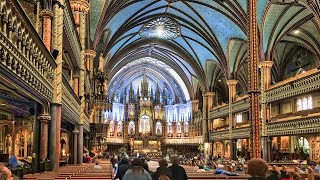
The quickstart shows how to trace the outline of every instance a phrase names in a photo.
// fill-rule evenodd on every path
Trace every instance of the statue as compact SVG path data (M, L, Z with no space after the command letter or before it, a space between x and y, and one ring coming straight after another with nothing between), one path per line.
M9 133L6 137L6 143L5 148L6 146L6 151L9 155L11 152L12 146L11 148L12 144L12 138L10 134Z

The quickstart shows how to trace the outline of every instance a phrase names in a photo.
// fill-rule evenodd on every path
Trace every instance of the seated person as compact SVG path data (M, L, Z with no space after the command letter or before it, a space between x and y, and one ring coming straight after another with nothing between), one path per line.
M229 172L224 170L224 165L219 164L215 172L213 173L216 174L224 174L228 176L237 176L240 174Z
M12 155L11 156L9 159L8 164L10 167L18 167L19 165L18 161L15 155L14 154Z
M320 172L320 162L318 162L314 170L317 172Z
M94 165L93 169L98 170L98 169L102 169L103 168L99 165L99 161L96 161L95 163L95 167Z
M293 180L293 178L291 178L289 174L286 172L288 171L282 170L280 172L280 180Z

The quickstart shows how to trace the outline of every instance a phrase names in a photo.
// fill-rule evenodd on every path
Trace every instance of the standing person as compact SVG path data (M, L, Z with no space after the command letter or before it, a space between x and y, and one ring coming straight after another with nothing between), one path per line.
M249 180L266 180L266 177L268 169L268 164L262 159L258 158L254 158L249 161L248 162L248 175L249 173L252 177L249 178Z
M159 166L156 171L152 176L152 179L155 180L160 180L158 179L165 180L172 180L173 178L172 172L171 171L168 167L168 163L166 159L163 159L159 161Z
M125 174L130 167L130 164L128 158L124 157L123 157L119 163L118 168L117 174L116 175L114 179L118 179L119 178L121 180L122 180Z
M150 172L149 167L146 161L146 158L144 157L142 157L140 158L143 163L143 168L148 172Z
M172 173L173 177L174 180L186 180L188 179L185 169L181 166L179 164L179 160L177 156L173 156L171 159L171 161L172 165L169 168Z
M152 179L149 173L143 168L143 164L141 160L142 159L136 158L132 161L131 166L131 168L126 171L125 175L124 175L122 180L152 180Z

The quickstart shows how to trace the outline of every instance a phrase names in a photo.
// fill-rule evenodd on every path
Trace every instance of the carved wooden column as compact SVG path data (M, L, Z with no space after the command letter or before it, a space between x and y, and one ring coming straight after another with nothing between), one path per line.
M203 116L202 127L203 143L209 142L208 141L208 128L209 112L212 108L212 102L214 94L213 92L207 92L203 94ZM205 154L206 157L209 154Z
M259 115L259 104L258 93L259 95L258 86L258 55L259 57L258 50L258 39L257 16L257 0L249 0L248 3L248 15L249 19L248 24L249 50L248 73L248 81L249 87L250 101L249 118L251 122L252 131L251 132L252 142L250 150L252 151L252 158L260 158L261 156L260 128Z
M272 61L261 61L260 63L259 61L258 67L260 68L261 72L261 96L261 133L263 144L262 151L263 149L263 157L266 161L270 160L270 158L268 154L268 141L266 125L266 120L267 120L270 109L267 105L266 100L266 90L268 90L271 83L271 70L273 63Z
M43 20L43 34L42 32L43 41L48 50L51 51L51 46L52 30L52 22L53 12L51 10L44 9L41 13Z
M41 1L39 0L37 2L36 17L35 28L38 33L40 36L41 38L41 28L42 30L41 25L42 24L40 19L41 13Z
M228 120L229 128L229 135L230 155L230 159L235 159L234 144L233 136L233 132L232 132L234 127L235 121L234 123L234 118L233 113L232 104L235 100L236 96L236 92L237 80L227 80L227 82L229 93L229 105L228 103L229 109L229 122Z
M90 49L86 49L85 51L86 65L86 69L89 73L90 71L90 78L91 76L91 75L93 72L92 73L93 69L93 59L96 55L96 52L95 51Z
M51 116L48 114L42 114L38 116L38 118L41 124L41 132L40 143L40 160L44 161L44 160L48 159L48 124L51 119Z
M62 57L63 47L62 49L63 43L63 16L64 0L56 0L53 6L54 15L53 22L53 31L52 35L53 39L53 48L57 50L60 53L57 55L56 62L57 66L55 70L54 77L54 88L53 107L52 105L53 110L51 114L55 116L51 116L54 123L51 123L51 130L55 129L54 130L55 136L51 138L55 141L54 149L55 147L55 153L50 155L53 167L53 171L58 171L59 167L60 156L61 146L60 141L61 119L62 105L61 107L62 101L62 72L63 66L62 68L63 61Z

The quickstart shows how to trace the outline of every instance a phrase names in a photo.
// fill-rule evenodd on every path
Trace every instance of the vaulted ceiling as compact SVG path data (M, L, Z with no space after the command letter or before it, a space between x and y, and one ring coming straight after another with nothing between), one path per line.
M190 95L195 94L199 86L205 91L212 91L218 86L217 82L231 78L238 79L243 90L246 91L247 73L247 24L247 0L130 0L96 0L91 2L91 36L95 48L110 58L105 70L113 74L131 61L145 56L154 58L167 64L179 74L186 84L188 90L193 89ZM280 0L258 0L257 7L257 15L260 37L260 60L275 60L279 58L275 53L286 47L280 44L288 43L303 47L320 57L319 49L320 45L319 15L315 7L320 4L316 0L308 1ZM155 22L162 17L168 17L172 24L178 24L178 37L169 39L152 37L146 37L141 35L146 25ZM275 67L280 66L281 63L276 63Z

